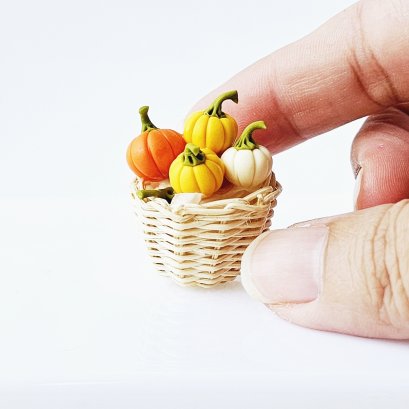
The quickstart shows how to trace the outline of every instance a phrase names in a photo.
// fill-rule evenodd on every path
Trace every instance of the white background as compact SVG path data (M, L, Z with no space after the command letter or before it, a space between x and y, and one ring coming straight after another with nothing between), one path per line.
M129 204L128 189L132 176L125 162L126 146L140 131L137 109L142 105L150 105L154 124L181 130L186 112L202 96L252 62L310 32L353 1L302 0L204 1L0 1L0 408L241 408L350 407L408 407L408 343L363 339L312 331L282 322L245 293L238 282L213 291L180 288L151 271ZM357 121L274 157L274 169L285 190L280 197L273 225L279 228L298 221L352 210L353 179L349 161L350 144L362 121Z

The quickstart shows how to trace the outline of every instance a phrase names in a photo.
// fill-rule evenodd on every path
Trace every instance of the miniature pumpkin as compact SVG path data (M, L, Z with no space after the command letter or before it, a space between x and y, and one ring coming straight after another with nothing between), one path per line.
M233 146L225 151L221 157L226 169L226 179L235 185L248 188L257 186L267 179L272 170L272 157L268 149L263 146L256 144L252 137L252 132L257 129L266 129L264 121L257 121L247 126L240 137Z
M184 152L177 157L170 167L169 175L170 183L176 193L201 193L206 196L210 196L218 190L219 190L223 182L225 168L222 161L214 152L207 148L200 148L192 143L186 145Z
M187 119L185 123L184 132L183 136L187 143L192 143L202 148L208 148L219 155L232 145L237 136L238 130L237 123L234 118L222 111L222 102L229 99L237 103L238 99L237 91L229 91L219 96L206 110L192 113Z
M181 134L171 129L158 129L151 121L148 116L149 106L142 106L139 111L141 118L142 126L142 130L140 135L131 141L128 147L126 155L128 164L132 171L141 178L148 181L160 181L168 178L170 165L179 154L184 151L185 142Z

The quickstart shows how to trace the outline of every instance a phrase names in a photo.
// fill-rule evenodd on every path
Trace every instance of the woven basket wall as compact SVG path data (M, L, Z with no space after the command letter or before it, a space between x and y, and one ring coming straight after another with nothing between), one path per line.
M149 255L156 269L163 275L172 277L179 285L209 287L233 280L239 275L242 255L249 244L258 236L270 227L277 196L281 193L281 187L273 175L267 185L242 198L231 198L213 201L202 204L186 204L178 208L173 208L163 199L149 199L142 201L136 195L136 190L141 187L137 180L132 186L132 196L134 209L139 221L147 247Z

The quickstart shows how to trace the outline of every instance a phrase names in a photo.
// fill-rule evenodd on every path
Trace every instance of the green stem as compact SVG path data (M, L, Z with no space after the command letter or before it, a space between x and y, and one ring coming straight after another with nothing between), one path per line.
M142 125L142 129L141 132L148 131L146 130L158 129L151 121L148 115L149 106L143 106L139 109L139 113L141 118Z
M173 198L175 194L174 190L171 186L167 188L155 190L138 190L137 192L137 196L142 200L149 197L153 197L165 199L169 204Z
M215 116L221 118L225 117L226 116L224 112L222 110L222 103L226 100L231 100L237 104L238 102L238 92L235 90L231 91L229 91L222 94L214 100L214 101L204 112L211 116Z
M199 147L191 143L188 143L185 148L183 155L183 164L187 166L191 166L193 167L201 164L205 162L206 158L204 154L200 149Z
M244 130L239 138L234 145L234 147L238 150L252 150L257 149L259 145L255 142L252 136L252 132L257 129L266 129L266 125L265 125L264 121L257 121L248 125Z

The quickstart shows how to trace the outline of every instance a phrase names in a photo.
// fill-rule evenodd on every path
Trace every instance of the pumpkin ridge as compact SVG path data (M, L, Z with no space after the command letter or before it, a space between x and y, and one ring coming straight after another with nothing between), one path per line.
M191 193L190 189L185 190L182 186L184 179L182 176L182 174L187 172L190 173L191 184L194 185L193 192L201 192L200 188L197 181L194 171L194 167L186 166L182 166L181 169L179 176L180 178L180 184L181 192L184 193Z
M192 143L202 148L206 146L206 141L207 137L206 132L207 126L210 116L206 114L202 114L196 121L192 131ZM207 118L201 122L200 121L202 117Z
M133 156L130 153L130 159L132 164L139 174L138 176L144 179L150 180L149 179L149 178L145 173L140 170L140 168L134 160ZM135 141L135 140L131 142L131 146Z
M186 145L186 141L183 136L184 135L174 130L170 130L174 133L175 139L171 139L171 143L173 148L175 149L179 149L178 144L179 146L179 140L181 144L181 148L182 148L180 152L178 150L175 154L175 158L183 151Z
M191 114L186 120L184 126L183 134L182 136L186 143L192 142L193 132L194 127L197 121L202 114L202 113L203 112L199 111Z
M209 117L209 118L206 125L205 138L205 145L203 146L210 147L211 145L211 150L216 153L218 153L222 151L223 147L225 144L225 135L224 128L219 118L211 117ZM223 134L222 139L222 141L218 140L218 138L213 135L212 136L211 130L215 128L219 125L215 125L216 122L212 119L215 118L215 119L220 126ZM214 144L210 144L213 140Z
M175 173L176 174L173 179L174 179L174 183L177 183L173 186L177 193L181 193L182 192L180 180L180 176L183 168L183 166L181 166L176 162L175 165L175 166L179 166L176 170ZM181 160L180 155L174 160L180 162ZM169 173L169 179L170 177L170 171Z
M206 167L213 180L214 184L214 188L213 191L217 191L220 186L217 185L219 185L217 180L216 175L214 175L212 170L209 166L205 164ZM214 163L213 161L209 161L209 162L213 162Z
M132 140L127 149L126 156L126 157L128 164L133 172L137 174L138 172L138 171L133 161L133 159L131 153L131 146L133 142Z
M136 164L132 158L132 163L135 168L139 174L139 176L143 179L149 180L150 178L145 175Z
M237 151L233 148L235 152L233 152L233 154L231 158L230 159L230 165L231 169L230 171L232 178L233 179L237 179L236 174L235 157L237 153Z
M226 130L222 121L220 119L220 123L223 130L223 143L221 147L221 149L219 154L221 155L221 153L225 151L230 145L228 143L229 136L226 132ZM227 148L226 146L227 144Z
M169 170L170 166L174 159L177 155L174 155L174 152L173 147L167 136L168 129L159 129L157 133L159 134L160 139L159 143L163 146L162 147L166 144L168 147L167 152L169 149L172 154L171 159L169 164L169 156L170 155L166 154L161 157L158 155L154 155L152 156L155 163L162 175L165 180L169 175ZM166 166L167 170L168 171L164 173L162 172L160 164L155 160L161 160L163 159L164 164L168 163L168 166Z
M166 140L168 144L169 145L172 152L172 157L175 158L178 156L175 153L174 148L169 138L168 137L167 132L161 132L161 134ZM170 131L175 132L172 130L162 130L165 131Z
M258 169L256 158L255 159L254 154L251 155L253 166L253 175L252 180L250 186L253 186L254 180L256 177Z
M221 181L218 181L218 176L214 171L213 167L221 169L221 168L220 164L216 161L211 159L209 159L205 165L214 179L216 191L220 188L223 182L224 177L223 170L221 170ZM210 162L212 164L209 166Z
M146 141L149 131L145 131L132 141L130 145L131 149L131 153L132 161L134 165L141 175L148 180L158 180L158 175L157 171L151 167L146 167L144 161L139 162L140 157L140 151L142 150L146 153ZM135 157L135 152L138 157Z
M157 170L158 174L162 176L165 180L166 176L167 175L163 175L163 174L160 170L155 160L155 156L153 155L149 145L149 141L148 140L149 136L152 131L150 131L147 136L144 142L145 142L145 146L148 153L149 154L152 161L152 162ZM157 130L153 130L154 133Z

